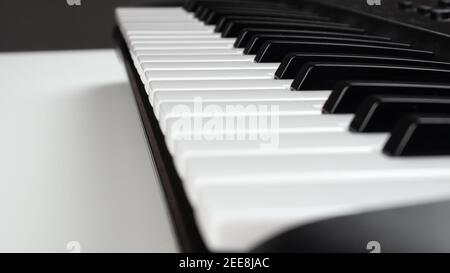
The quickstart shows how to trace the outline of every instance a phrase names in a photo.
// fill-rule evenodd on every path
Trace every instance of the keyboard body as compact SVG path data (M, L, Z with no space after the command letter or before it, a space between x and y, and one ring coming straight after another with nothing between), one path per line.
M170 18L177 18L177 14L188 17L193 13L180 8L173 7L161 10L161 15L158 16L158 8L147 7L119 8L116 12L118 27L114 33L124 59L156 168L166 197L181 250L186 252L204 252L204 251L250 251L253 249L267 251L266 248L258 248L257 245L264 245L265 240L291 228L310 224L320 220L342 216L445 200L450 196L450 187L445 184L447 177L445 166L450 163L447 156L437 158L420 157L420 160L430 159L442 168L437 170L444 170L442 177L438 175L433 176L433 181L416 181L412 173L410 179L413 179L412 188L417 187L401 196L402 188L407 184L408 178L403 178L397 185L395 179L387 179L392 190L376 186L376 176L367 178L370 183L357 186L356 181L365 180L365 177L341 177L346 182L348 180L353 186L348 198L357 200L355 202L361 206L345 208L345 204L333 204L326 208L327 197L313 201L321 204L322 201L325 207L322 212L314 209L303 212L303 218L294 221L286 221L282 214L284 212L288 214L293 211L278 209L271 212L271 202L275 202L274 205L285 209L290 207L282 202L285 194L287 204L292 201L295 205L292 209L297 209L295 190L304 190L295 186L295 178L293 182L290 178L280 178L286 187L270 184L270 181L276 181L276 178L268 178L269 182L261 175L261 183L268 187L260 192L255 188L255 200L265 205L274 222L280 222L263 232L256 230L261 227L257 216L253 222L249 221L249 226L239 227L239 223L246 223L245 219L239 219L251 215L244 212L235 222L231 221L218 229L224 233L217 235L209 230L215 222L204 219L214 219L214 210L210 210L205 204L213 203L223 195L225 199L211 207L225 205L229 201L236 213L239 211L239 203L251 200L254 196L248 195L248 199L243 192L247 194L252 191L252 187L257 187L258 180L242 178L242 181L254 181L253 184L242 186L242 191L218 186L217 191L207 192L204 198L207 202L200 198L199 195L185 184L188 179L185 178L192 165L182 165L183 162L174 157L174 150L181 147L176 141L168 141L168 129L171 125L170 110L168 116L164 116L165 104L162 101L160 104L161 96L152 96L153 89L161 88L160 94L164 93L165 84L173 84L173 81L165 79L167 69L163 67L142 66L137 54L135 54L139 50L150 50L149 56L157 56L156 59L164 59L164 56L179 55L179 61L190 63L190 56L220 55L220 47L215 54L212 42L210 48L203 49L201 44L198 43L197 48L200 50L194 54L183 44L169 43L174 49L158 47L158 43L142 43L144 45L141 49L139 41L134 45L128 35L147 35L145 28L141 34L140 26L137 25L137 32L128 33L123 18L138 18L143 9L150 9L156 21L147 22L145 27L152 30L153 37L160 35L162 41L168 37L164 31L166 29L168 32L180 29L182 35L196 36L197 30L204 31L203 25L197 29L198 25L193 23L193 33L182 33L186 30L175 25L177 20L167 23ZM450 62L450 23L442 19L431 19L430 15L424 16L414 9L404 9L398 1L382 1L380 5L370 5L364 1L303 1L298 5L295 1L288 1L282 3L288 5L293 11L306 12L328 18L332 23L345 24L355 29L363 29L373 37L389 37L389 41L380 39L373 43L398 42L396 46L402 47L400 43L408 44L411 48L422 51L413 53L425 54L433 51L434 56L432 60L443 64L438 64L446 67L446 62ZM284 79L273 80L273 75L268 78L261 71L249 67L233 70L228 74L215 73L215 71L196 70L196 65L187 66L186 72L181 74L182 77L191 77L186 81L182 79L177 81L180 85L174 85L182 91L185 83L188 86L199 77L199 81L211 81L212 86L223 83L231 94L240 95L239 90L261 89L248 96L267 96L259 91L274 88L269 84L276 80L276 88L289 88L291 80L286 80L286 86L278 86ZM353 159L352 155L344 156L342 164L338 162L342 159L338 151L327 156L325 161L321 152L306 153L304 164L311 160L311 168L315 170L315 181L323 181L320 172L324 176L340 175L342 165L343 169L357 166L360 160L369 158L369 155L355 156ZM286 168L278 168L288 173L294 164L288 162L300 158L296 153L290 154L287 152L274 158L261 160L261 164L284 164ZM307 92L305 101L317 101L319 112L325 100L323 98L329 95L329 90L322 90L318 92ZM225 176L229 175L227 171L220 172L222 170L214 164L208 165L208 156L200 157L197 164L203 163L206 168L211 168L211 176L217 171ZM367 136L372 139L368 142L376 143L368 148L377 150L381 149L381 143L386 139L386 134ZM264 66L258 66L258 69L274 73L279 62L269 62ZM318 197L323 189L313 183L306 189L313 197L315 193ZM239 162L245 163L244 160L236 160L236 165L224 159L223 169L232 168L239 170ZM259 80L261 84L257 86L246 87L249 75L254 75L255 82ZM233 51L229 58L248 58L240 50ZM415 8L422 5L437 5L437 1L416 1ZM344 115L336 120L345 124L347 129L349 117ZM331 186L329 194L340 193L339 185ZM250 240L245 240L246 234L250 234L254 231L260 235ZM258 155L246 154L248 160L260 160ZM209 32L224 43L228 40L216 33ZM225 71L229 71L230 64L216 64L220 73L221 65L224 65ZM311 139L305 145L308 148L315 145L315 139ZM193 143L208 153L208 146ZM369 198L371 195L387 195L381 199ZM272 194L281 197L273 201L268 194ZM217 241L211 238L213 233L222 239ZM243 243L227 243L227 238L234 242L239 241L242 238ZM306 108L305 112L310 111L316 114L317 109ZM330 130L331 135L338 139L340 135ZM301 168L304 173L309 173L309 166ZM291 107L303 107L300 102ZM320 137L329 137L324 135L317 134L318 142ZM189 151L191 143L183 147ZM287 194L292 185L292 195ZM148 85L147 72L151 79ZM231 233L247 231L237 235ZM211 95L211 101L218 101ZM157 61L158 64L171 62ZM232 81L235 82L235 85L227 85ZM280 214L280 220L277 220L277 214ZM270 101L267 97L264 97L265 101ZM360 168L364 169L363 161ZM181 174L185 167L186 173ZM191 61L198 64L198 60ZM225 154L226 149L220 151ZM261 213L261 209L254 212ZM177 39L186 42L186 39ZM296 131L290 133L303 133ZM311 120L312 125L316 120ZM179 20L187 24L187 21ZM355 251L353 247L349 251ZM204 87L207 90L210 86ZM219 165L221 158L217 162Z

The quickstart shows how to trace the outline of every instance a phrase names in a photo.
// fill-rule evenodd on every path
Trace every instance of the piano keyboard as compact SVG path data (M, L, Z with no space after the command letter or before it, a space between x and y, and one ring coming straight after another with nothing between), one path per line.
M292 227L322 219L378 209L425 202L450 196L450 98L450 63L437 57L433 51L385 36L374 34L356 24L342 23L310 10L267 1L230 1L188 0L184 7L148 7L118 8L116 14L118 25L146 92L194 215L203 240L210 251L248 251L266 239Z

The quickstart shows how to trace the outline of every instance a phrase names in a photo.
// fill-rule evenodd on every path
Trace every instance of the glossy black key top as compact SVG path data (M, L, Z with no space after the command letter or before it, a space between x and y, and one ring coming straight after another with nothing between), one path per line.
M277 13L284 16L280 16L280 18L289 18L285 16L294 15L313 15L309 13L307 14L300 11L296 10L291 7L282 5L280 6L264 6L254 7L256 6L248 7L239 7L239 8L227 6L223 6L205 7L202 13L198 18L206 23L209 20L215 20L215 24L224 16L263 16L265 15L273 17L278 15L273 14ZM220 12L221 16L217 16L218 12ZM299 19L306 19L304 18L296 18Z
M256 4L252 2L247 2L249 3L243 2L238 3L232 2L217 2L215 3L210 3L198 6L195 10L194 12L194 16L198 19L202 21L205 21L209 14L211 9L229 8L232 7L236 8L237 5L240 8L246 7L249 8L273 8L279 10L283 10L286 6L275 5L263 3L258 3Z
M408 11L414 10L414 3L411 1L407 0L403 0L398 3L398 7L403 10Z
M446 8L448 9L435 9L431 10L431 11L430 15L431 19L438 21L450 21L450 8Z
M364 30L360 28L337 26L318 24L295 23L279 22L255 21L233 21L228 23L225 27L222 33L222 37L237 37L241 31L245 28L268 28L302 30L332 31L353 33L357 33L361 34L364 33Z
M297 74L303 65L309 62L320 62L347 63L351 62L356 63L374 63L385 64L402 65L421 66L441 68L450 69L450 63L436 62L427 60L389 57L382 56L364 55L336 54L318 54L290 53L282 61L275 74L275 77L279 79L293 79Z
M438 2L438 6L442 8L450 8L450 0L439 0Z
M419 5L417 8L417 13L421 15L427 16L430 15L431 11L433 8L432 6L426 5Z
M199 6L195 12L194 11L194 16L198 19L202 21L204 21L204 17L205 19L209 13L209 10L207 6Z
M205 24L217 24L222 17L227 16L237 16L241 15L248 16L262 16L282 18L297 19L301 19L321 21L329 21L329 18L324 17L320 16L314 14L290 11L286 10L264 9L252 9L246 8L234 9L226 8L218 9L208 8L209 13L204 19Z
M350 54L372 55L404 57L423 58L427 59L433 57L433 52L427 51L403 48L362 45L344 43L306 42L284 41L268 41L259 50L255 58L255 62L281 62L284 57L291 53L305 53Z
M366 98L358 108L350 125L350 130L354 132L385 132L390 131L398 120L404 116L410 114L450 114L450 97L411 96L400 96L377 95Z
M263 34L288 35L297 35L320 36L339 37L356 38L373 40L386 41L392 40L389 37L375 36L363 34L356 34L341 32L322 31L306 30L300 30L278 29L273 29L251 28L245 28L239 34L234 45L237 48L242 48L246 47L254 35Z
M228 1L220 0L215 0L217 1L211 0L186 0L184 4L184 9L191 12L195 11L199 6L217 5L221 5L234 6L234 7L242 5L253 5L263 3L267 3L267 1L259 1L231 0L226 0Z
M235 9L244 8L269 8L280 9L290 7L284 4L269 2L271 1L248 1L232 0L230 1L199 1L200 3L199 5L195 6L195 8L191 10L197 17L201 15L206 8L218 8L222 7L229 8L237 8Z
M427 83L413 82L393 82L371 81L342 81L336 85L325 103L323 109L323 113L331 114L348 113L354 113L357 109L364 99L372 95L394 95L427 96L450 96L450 84Z
M264 34L258 34L253 36L249 43L247 45L244 51L245 54L256 54L263 44L269 41L274 40L292 41L299 42L326 42L345 43L382 46L395 47L409 48L411 46L409 44L393 42L389 41L380 41L376 40L364 39L341 37L313 36L282 35Z
M271 22L272 24L285 23L310 24L314 24L330 26L344 27L348 27L350 25L346 24L337 23L333 22L319 21L307 19L280 18L275 17L271 16L255 16L224 16L217 24L215 30L217 32L222 32L225 28L230 22L239 21L243 21L266 22Z
M309 63L300 70L291 87L296 90L332 90L337 83L344 80L369 80L392 81L408 81L412 79L416 79L422 82L429 82L450 83L450 70L408 66L396 66L372 64L342 63L343 64L325 63Z
M398 122L392 131L390 136L383 149L384 153L391 156L427 156L450 155L450 115L411 115L403 118Z

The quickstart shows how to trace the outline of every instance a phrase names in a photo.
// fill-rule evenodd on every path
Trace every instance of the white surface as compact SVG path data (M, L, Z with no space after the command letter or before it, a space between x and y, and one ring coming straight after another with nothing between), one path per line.
M175 243L159 183L156 179L143 130L124 68L113 50L94 50L90 51L73 51L0 54L0 222L0 251L44 251L67 252L66 246L69 241L79 241L82 252L99 251L176 251Z

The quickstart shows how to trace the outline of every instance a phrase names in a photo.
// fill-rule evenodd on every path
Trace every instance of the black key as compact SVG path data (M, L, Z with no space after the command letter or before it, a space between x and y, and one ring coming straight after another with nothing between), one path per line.
M212 3L234 3L234 5L235 5L240 2L245 2L247 1L233 0L226 1L222 0L218 0L214 1L208 0L186 0L183 7L184 7L184 9L191 12L196 10L199 6L204 5L206 5ZM260 1L255 1L252 3L260 3Z
M439 0L438 2L438 6L442 8L450 8L450 0Z
M355 34L340 32L321 31L307 30L300 30L278 29L273 29L251 28L244 28L240 33L235 42L234 46L238 48L243 48L247 46L251 39L254 35L263 34L289 35L297 35L320 36L341 37L356 38L385 41L389 41L392 40L388 37L375 36L362 34Z
M200 1L194 0L185 0L183 7L186 11L194 11L197 7L198 6Z
M359 63L374 63L385 64L402 65L421 66L441 68L450 69L450 63L437 62L426 60L402 58L380 56L366 55L333 54L316 54L290 53L282 61L275 74L275 77L279 79L294 79L301 67L309 62L331 62L335 63L339 62L350 63L348 62Z
M434 8L431 6L425 5L421 5L417 7L417 13L421 15L427 16L432 12L430 11Z
M209 13L209 11L207 6L199 6L194 13L194 16L198 19L202 21L204 21L203 17L204 19Z
M202 6L197 7L197 8L194 13L194 17L196 17L198 19L203 21L202 18L206 17L209 12L208 11L208 6L200 5Z
M240 8L243 7L253 8L262 7L270 8L271 7L278 9L282 9L286 6L281 6L277 5L275 6L270 3L268 4L264 3L246 2L241 2L237 3L232 1L233 2L226 2L214 1L214 2L201 5L196 8L194 12L194 16L200 20L204 21L209 14L211 8L221 8L225 7L226 8L239 6Z
M320 21L329 21L329 18L319 16L314 14L308 14L300 12L291 12L287 10L263 9L250 9L246 8L234 9L227 8L217 9L213 9L209 8L209 14L204 18L204 22L209 25L212 24L216 24L222 17L227 16L234 16L245 15L252 16L250 15L259 16L268 16L280 18L301 19L313 20Z
M414 4L413 2L408 0L404 0L404 1L399 2L398 7L403 10L410 11L408 10L413 10L414 8Z
M276 16L280 18L289 18L306 19L304 18L296 18L304 16L310 19L319 19L324 21L328 21L329 19L310 12L305 12L301 10L297 10L293 8L288 6L263 7L239 7L239 8L228 6L205 7L206 11L207 10L206 14L202 14L202 18L205 22L210 21L210 23L214 23L219 21L221 17L226 16L241 16L245 15L252 16Z
M217 32L222 32L227 25L231 22L238 21L245 21L266 22L270 22L274 24L283 23L289 23L308 24L312 24L325 25L343 27L348 27L348 25L339 23L311 20L303 19L283 18L279 18L271 16L224 16L217 24L215 30Z
M344 43L374 45L382 46L395 47L409 48L411 46L409 44L401 43L386 41L382 41L366 39L362 39L341 37L314 36L273 35L274 34L258 34L253 36L249 43L247 45L244 51L245 54L256 54L263 44L268 41L275 40L291 41L302 42L329 42Z
M324 105L323 110L324 113L332 114L345 113L354 113L357 109L364 99L372 95L399 95L422 96L450 96L450 84L441 84L435 83L433 84L413 82L393 82L371 81L341 81L334 88Z
M322 63L309 63L302 68L293 83L291 87L296 90L332 90L336 83L345 80L369 80L392 81L408 81L412 79L417 79L423 82L431 82L450 83L450 70L446 70L431 68L404 66L396 66L372 64L344 63L340 64Z
M295 15L304 14L302 11L296 10L291 7L282 5L270 6L265 5L255 6L249 6L245 7L239 6L239 8L236 8L236 5L232 6L213 6L205 7L203 11L199 16L198 19L205 22L218 11L220 12L224 11L232 14L224 14L217 18L216 22L220 21L220 17L227 16L260 16L264 14L258 14L258 11L263 12L268 16L274 17L273 13L277 13L285 15ZM300 19L305 19L303 18L297 18Z
M414 96L400 96L377 95L366 98L358 108L350 125L350 130L354 132L386 132L391 130L399 119L409 114L450 114L450 97L438 97L422 96L418 97Z
M282 4L277 3L273 3L269 1L242 1L238 0L222 1L206 1L200 0L202 1L197 1L198 4L194 6L191 10L187 9L189 11L194 12L199 15L202 13L205 8L217 8L221 7L236 8L236 9L243 8L273 8L277 9L284 8L288 8L289 6ZM202 10L199 12L200 8Z
M234 21L227 24L224 29L222 33L222 37L237 37L241 31L245 28L274 28L279 29L306 30L331 31L345 32L352 33L364 33L364 29L357 28L337 26L325 25L321 24L291 23L276 23L264 21L247 21Z
M194 11L200 3L199 2L201 1L195 0L185 0L183 7L185 10L190 11Z
M259 50L255 58L255 62L280 62L286 56L291 53L311 53L344 54L380 55L381 56L411 57L416 58L431 58L434 52L402 48L388 47L365 45L360 45L344 43L297 42L291 41L268 41Z
M450 8L446 9L433 9L430 14L430 18L437 21L445 21L450 20Z
M384 147L383 152L388 155L393 156L427 156L450 155L450 115L412 115L405 117L399 121L392 131L390 136Z

